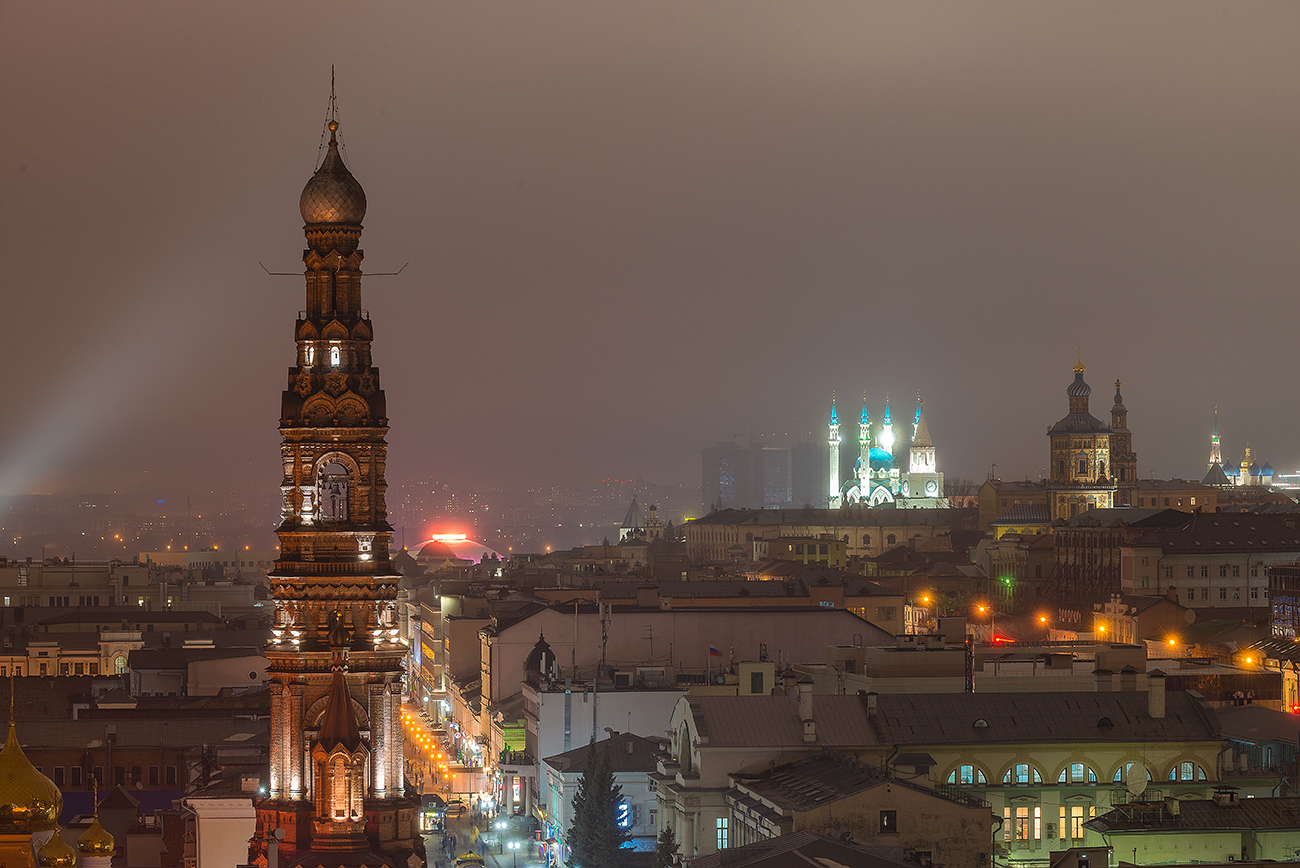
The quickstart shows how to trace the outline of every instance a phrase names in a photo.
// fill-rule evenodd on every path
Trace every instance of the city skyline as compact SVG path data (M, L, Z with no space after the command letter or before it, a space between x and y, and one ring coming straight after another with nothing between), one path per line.
M14 331L0 427L0 492L105 490L157 483L171 497L212 479L248 493L274 472L273 396L289 352L298 281L264 273L295 270L294 181L308 171L300 134L323 123L330 63L336 64L344 146L369 197L367 267L403 274L369 281L391 400L393 478L442 477L461 487L525 489L611 475L694 486L702 447L768 432L821 443L831 395L922 396L945 474L1034 478L1047 464L1046 426L1059 416L1078 353L1098 395L1122 379L1142 476L1194 478L1204 464L1216 405L1227 461L1245 450L1289 473L1300 461L1287 432L1300 411L1274 396L1269 326L1295 313L1296 145L1294 7L1261 2L1246 16L1224 6L1050 8L998 3L917 8L875 4L749 7L743 19L720 7L442 9L400 4L349 22L346 40L330 51L347 6L306 19L291 6L239 15L198 7L63 10L13 4L0 11L1 68L17 88L3 164Z

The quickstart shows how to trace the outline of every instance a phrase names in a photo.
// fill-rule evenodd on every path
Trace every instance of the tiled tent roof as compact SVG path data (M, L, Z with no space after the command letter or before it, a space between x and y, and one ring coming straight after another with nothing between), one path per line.
M994 525L1041 524L1047 524L1051 522L1050 512L1046 503L1035 503L1031 504L1015 504L1004 511L990 523Z

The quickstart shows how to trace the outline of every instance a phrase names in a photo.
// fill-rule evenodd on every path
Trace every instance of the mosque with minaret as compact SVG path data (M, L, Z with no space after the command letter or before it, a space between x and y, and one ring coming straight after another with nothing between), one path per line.
M926 423L923 401L918 397L916 411L910 426L903 423L896 432L887 394L884 410L879 426L872 425L865 395L859 423L856 454L843 443L837 405L833 397L828 434L829 469L828 502L831 508L854 506L908 508L943 508L949 505L944 495L944 475L938 469L936 451ZM906 463L900 461L901 450Z

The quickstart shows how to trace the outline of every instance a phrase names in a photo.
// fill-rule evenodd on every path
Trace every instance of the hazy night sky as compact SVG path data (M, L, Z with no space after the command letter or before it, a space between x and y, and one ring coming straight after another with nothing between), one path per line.
M472 486L579 485L607 476L699 485L700 448L737 435L804 432L821 441L832 389L852 421L865 388L877 416L888 388L905 420L921 390L942 471L966 477L1035 475L1047 465L1046 427L1062 416L1079 343L1098 416L1106 419L1116 376L1122 380L1142 476L1201 476L1216 403L1227 457L1238 461L1246 442L1284 473L1300 466L1300 407L1292 386L1300 227L1300 4L783 2L241 3L0 2L0 80L6 112L0 155L6 344L0 425L0 492L155 484L161 497L210 487L273 493L279 481L277 420L304 283L262 272L301 270L300 191L315 167L334 62L346 160L368 195L365 270L407 272L364 284L391 421L389 481L432 474Z

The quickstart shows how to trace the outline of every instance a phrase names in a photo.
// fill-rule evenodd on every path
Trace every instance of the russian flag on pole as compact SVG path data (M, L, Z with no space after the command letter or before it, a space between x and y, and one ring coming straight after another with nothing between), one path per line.
M716 647L709 645L709 657L723 657L723 653Z

